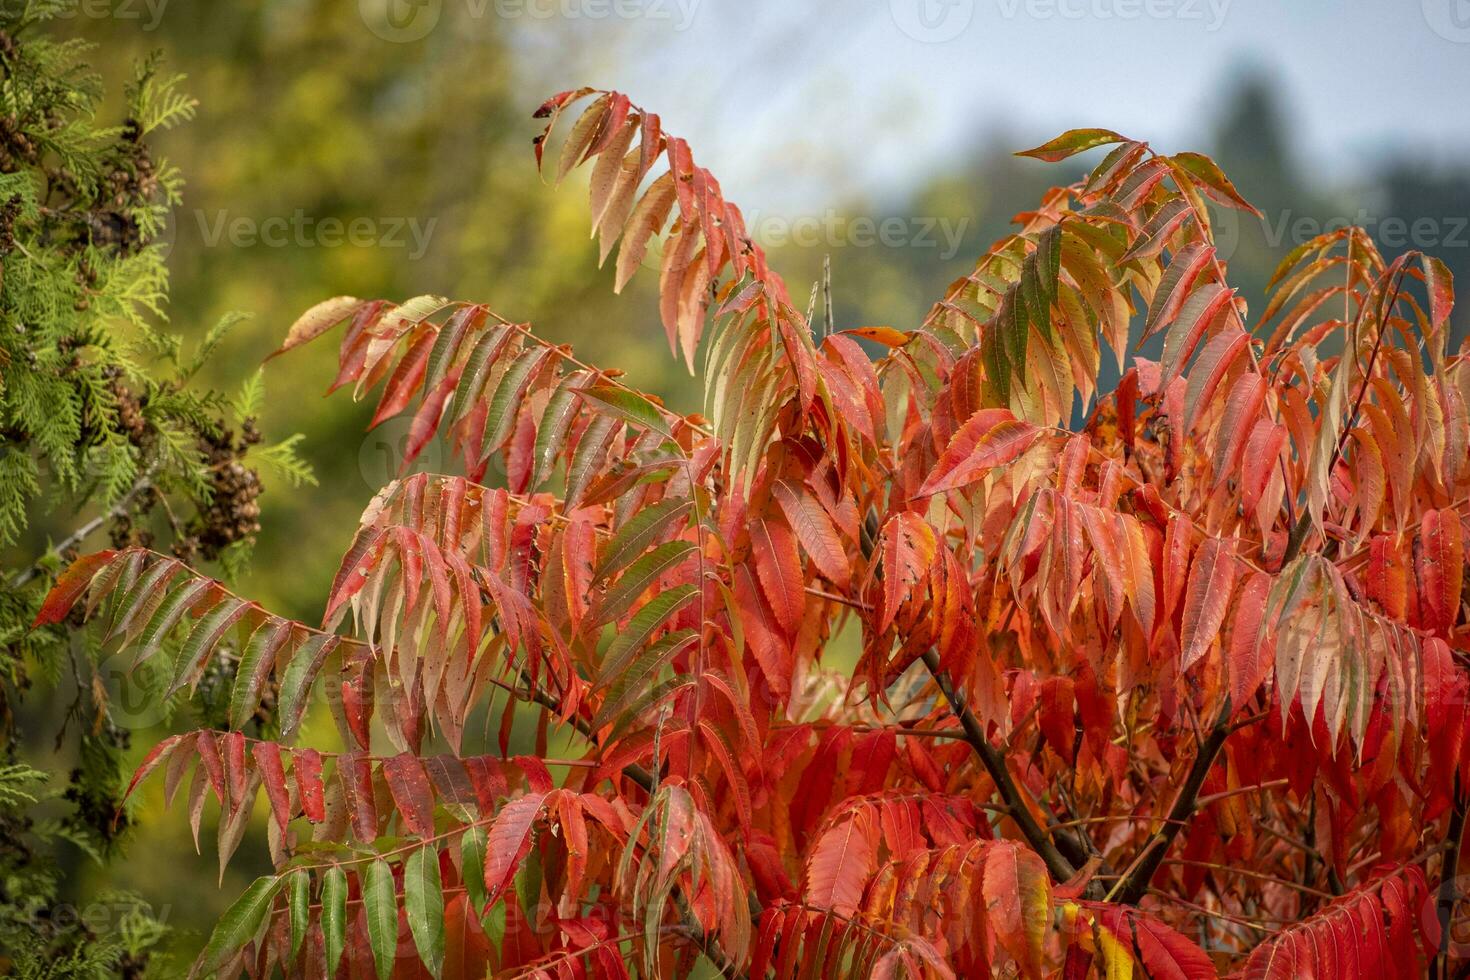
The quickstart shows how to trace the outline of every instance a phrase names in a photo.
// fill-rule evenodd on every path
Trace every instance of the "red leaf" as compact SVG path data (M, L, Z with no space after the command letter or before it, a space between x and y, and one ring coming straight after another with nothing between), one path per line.
M424 329L398 363L385 387L374 415L368 426L370 430L389 418L403 411L423 381L430 353L438 337L438 331Z
M400 464L400 471L404 473L432 438L439 425L446 401L458 382L460 370L457 366L447 374L424 399L412 420L403 459Z
M469 776L481 818L486 818L494 813L497 800L507 794L509 787L504 775L501 771L499 761L490 757L478 756L464 759L464 766Z
M291 817L291 812L280 748L275 742L261 741L253 744L252 752L280 831L284 834Z
M245 739L242 732L232 731L224 735L225 749L224 756L232 803L237 806L243 801L248 783L245 754Z
M1258 642L1260 624L1271 585L1271 577L1253 571L1247 577L1239 593L1232 619L1228 665L1232 704L1236 711L1243 711L1271 668L1270 645L1265 642Z
M896 616L899 609L915 586L922 580L935 555L936 543L933 530L920 515L905 511L892 517L884 527L882 538L883 543L882 566L884 578L884 597L879 626L879 633L886 632Z
M833 584L845 588L850 584L850 567L847 555L838 536L836 529L824 508L804 490L785 481L778 481L772 488L772 493L801 544L820 573Z
M968 419L950 440L934 470L919 490L919 496L926 496L957 488L983 478L991 469L1014 461L1035 441L1041 430L1029 423L1017 420L1006 409L981 409Z
M1293 980L1298 977L1380 977L1391 964L1406 975L1415 974L1420 955L1409 930L1414 924L1426 957L1433 953L1432 934L1439 927L1432 908L1424 908L1426 897L1421 869L1407 865L1340 898L1292 928L1268 937L1252 951L1242 974L1245 980ZM1324 927L1331 924L1330 938Z
M496 816L488 832L486 846L485 883L488 894L487 908L494 903L509 885L532 844L532 829L542 810L547 794L535 793L520 797L507 803Z
M134 789L144 778L165 761L169 754L183 739L188 738L192 740L195 736L190 733L172 735L162 740L153 747L134 773L123 796L124 801L128 798Z
M200 754L201 763L204 767L210 784L222 804L227 798L228 791L224 774L224 766L217 739L212 731L205 730L199 733L196 744Z
M373 784L372 758L364 753L349 753L338 757L338 772L354 834L361 843L370 843L376 839L378 832L378 821Z
M404 753L385 760L383 764L384 777L399 812L408 828L414 833L422 837L432 837L434 833L433 802L430 784L420 760L412 754Z
M44 601L32 625L33 628L57 624L64 619L100 569L120 553L114 550L107 550L82 557L73 562L57 579Z
M1209 956L1194 943L1147 912L1138 909L1099 904L1090 906L1100 925L1114 935L1155 980L1213 980L1218 974Z
M1045 865L1035 853L1011 841L1000 841L988 848L984 862L983 893L988 921L1002 944L1029 978L1040 978L1043 965L1045 936L1051 913L1049 881Z
M1073 680L1069 677L1050 677L1042 684L1039 717L1039 726L1048 743L1070 766L1074 762L1074 745L1078 736Z
M1465 559L1460 520L1454 510L1429 510L1423 516L1420 535L1420 546L1415 557L1417 586L1424 629L1447 635L1453 626L1459 610Z
M319 823L326 819L324 800L324 789L321 777L322 767L321 755L315 750L308 748L293 752L293 769L303 810L309 821Z
M1366 589L1368 596L1378 603L1387 615L1399 621L1406 621L1408 609L1408 568L1398 537L1390 534L1374 535L1370 543L1370 554L1366 577Z

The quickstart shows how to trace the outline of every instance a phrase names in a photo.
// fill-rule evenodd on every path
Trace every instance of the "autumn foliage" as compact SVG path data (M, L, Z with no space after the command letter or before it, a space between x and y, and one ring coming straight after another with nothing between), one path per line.
M400 304L338 296L301 316L283 351L346 323L334 387L381 392L374 422L410 415L409 461L437 437L462 460L464 475L415 474L383 488L348 544L319 629L275 616L170 558L136 549L84 557L62 578L40 617L55 622L79 605L137 657L173 656L175 688L192 686L213 656L238 657L230 730L175 735L139 769L183 794L197 836L208 800L219 802L219 861L229 860L262 788L275 864L222 919L196 967L204 974L686 976L702 957L730 976L1407 977L1457 969L1459 843L1470 798L1464 537L1470 477L1470 360L1446 349L1453 288L1440 262L1415 254L1389 259L1356 227L1315 238L1285 259L1257 314L1230 288L1211 234L1212 208L1254 209L1206 156L1166 155L1107 130L1075 130L1024 154L1050 162L1105 147L1090 174L1049 194L911 329L825 325L799 306L689 146L621 94L578 90L547 101L536 156L557 179L589 166L593 228L621 286L654 264L669 347L704 380L704 415L683 415L486 306L421 295ZM302 713L320 702L338 720L344 752L294 745ZM280 740L247 738L242 729L265 696L277 706ZM468 727L489 727L499 753L461 754ZM506 757L519 731L533 731L537 754ZM546 746L570 739L576 758L552 758Z

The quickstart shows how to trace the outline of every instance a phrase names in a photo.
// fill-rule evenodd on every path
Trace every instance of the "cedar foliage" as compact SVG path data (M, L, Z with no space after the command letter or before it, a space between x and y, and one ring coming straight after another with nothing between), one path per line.
M1050 162L1105 147L1089 174L1050 193L910 330L813 324L686 144L620 93L577 90L547 101L535 152L557 179L589 165L593 230L621 285L655 263L669 345L705 382L705 414L686 416L484 305L422 295L400 303L337 296L307 311L287 334L284 352L346 323L334 387L381 391L375 418L412 417L405 467L436 436L461 458L465 475L414 474L382 489L347 546L320 628L279 618L170 557L128 548L81 558L59 581L38 619L53 623L78 606L141 661L171 654L175 689L193 686L225 643L241 651L228 730L178 734L156 746L133 779L161 770L168 799L182 792L197 836L208 800L219 802L218 857L228 862L263 788L275 865L224 916L195 966L197 974L677 976L706 960L733 976L1415 976L1454 969L1458 855L1467 804L1464 511L1470 486L1470 361L1445 349L1453 286L1441 263L1415 254L1386 259L1359 228L1325 234L1286 258L1258 316L1231 289L1211 236L1211 207L1254 209L1211 161L1098 130L1074 130L1024 154ZM346 748L331 753L293 742L318 684ZM263 695L280 705L281 740L249 738L238 728ZM500 752L463 754L465 727L488 713ZM510 758L510 737L530 724L539 751ZM850 669L833 652L844 629L862 640ZM551 732L578 739L578 758L550 757ZM1100 392L1103 357L1116 358L1122 381ZM479 484L494 461L505 485Z
M72 0L28 0L0 5L0 550L0 904L0 973L25 977L142 976L163 929L138 896L94 895L109 911L108 922L86 921L65 900L65 867L77 858L101 861L114 853L130 822L119 808L129 731L114 709L95 648L73 643L62 623L33 631L32 622L58 571L93 534L107 530L116 546L158 545L190 558L238 568L258 527L259 463L279 464L290 477L309 478L288 441L267 448L253 425L262 390L257 376L233 402L196 377L236 317L222 322L189 348L163 325L168 281L163 231L183 187L179 172L155 154L153 141L165 130L193 116L194 103L155 58L144 59L125 88L120 123L100 120L104 81L87 67L88 44L57 38L52 21L77 14ZM20 731L16 707L37 686L66 706L60 732ZM64 748L76 760L63 789L21 759L26 736Z

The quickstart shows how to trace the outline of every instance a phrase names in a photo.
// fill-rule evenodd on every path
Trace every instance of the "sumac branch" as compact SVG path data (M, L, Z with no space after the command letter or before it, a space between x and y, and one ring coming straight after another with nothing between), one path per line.
M411 418L407 464L437 437L462 461L462 475L411 475L384 488L354 531L318 628L280 618L167 558L136 550L84 557L58 584L40 619L56 623L78 605L139 659L170 655L181 688L227 646L240 657L231 706L238 729L263 696L281 705L283 742L205 730L161 743L137 776L161 769L169 796L184 789L196 834L208 800L219 801L219 856L227 861L263 788L275 867L218 924L198 971L336 975L686 975L704 958L728 975L1125 976L1412 976L1461 964L1458 870L1468 752L1465 521L1470 492L1470 361L1446 349L1453 290L1443 264L1419 254L1386 259L1359 228L1325 234L1289 255L1252 320L1211 237L1214 208L1254 209L1211 161L1098 130L1073 131L1025 154L1053 162L1096 147L1103 156L1081 181L1053 190L912 328L812 329L711 173L651 114L618 93L581 90L548 100L535 153L556 178L589 168L593 227L621 285L653 265L670 349L703 377L705 414L686 416L488 306L423 295L400 303L337 296L307 311L288 333L283 352L345 324L335 386L380 392L375 420ZM347 748L334 754L289 744L320 689ZM512 734L569 738L573 758L507 754ZM467 726L489 706L499 754L462 753ZM852 666L830 652L840 630L862 639ZM1103 358L1115 359L1122 380L1102 391Z

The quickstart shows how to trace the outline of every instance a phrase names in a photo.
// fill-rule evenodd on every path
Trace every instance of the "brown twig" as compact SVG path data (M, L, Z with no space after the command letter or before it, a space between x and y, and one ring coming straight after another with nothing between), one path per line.
M1217 719L1197 754L1180 792L1163 825L1151 836L1129 869L1108 897L1124 904L1135 905L1147 892L1153 877L1179 832L1198 807L1198 796L1210 769L1232 730L1229 722L1231 711L1228 695Z
M1058 833L1056 843L1034 818L1006 766L1003 756L989 741L982 726L943 671L937 652L932 649L924 652L922 659L964 729L965 737L989 774L1001 797L1031 848L1040 856L1055 880L1068 881L1076 872L1076 868L1086 863L1086 851L1071 834ZM1067 846L1075 852L1072 859L1063 855L1058 846Z

